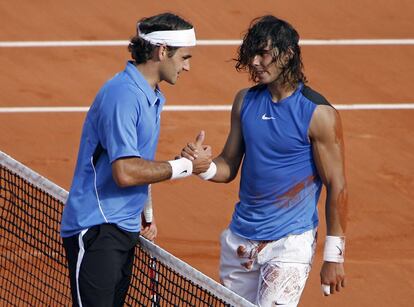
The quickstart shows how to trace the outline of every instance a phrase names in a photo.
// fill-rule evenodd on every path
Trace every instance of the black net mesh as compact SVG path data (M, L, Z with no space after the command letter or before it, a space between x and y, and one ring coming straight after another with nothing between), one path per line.
M71 300L68 275L65 256L59 232L61 212L63 208L63 203L4 166L0 164L0 306L66 306L71 305ZM216 296L151 256L142 246L137 246L132 281L125 304L129 306L231 306Z

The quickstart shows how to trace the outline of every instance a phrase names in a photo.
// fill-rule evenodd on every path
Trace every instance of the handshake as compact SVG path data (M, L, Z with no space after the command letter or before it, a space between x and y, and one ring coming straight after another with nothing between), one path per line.
M175 160L167 161L171 164L172 170L172 175L171 179L176 179L186 177L195 174L199 175L202 179L207 180L213 178L216 173L217 169L216 164L212 160L212 155L211 146L207 145L203 145L205 137L205 132L201 131L196 138L194 143L188 143L182 150L179 156L177 156Z

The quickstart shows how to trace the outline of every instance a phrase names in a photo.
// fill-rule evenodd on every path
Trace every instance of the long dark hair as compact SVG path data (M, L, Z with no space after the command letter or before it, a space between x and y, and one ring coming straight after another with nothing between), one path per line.
M248 30L244 36L241 46L239 47L235 66L237 71L248 71L252 80L257 83L257 76L251 64L253 58L267 46L270 40L270 48L276 50L273 56L273 62L280 60L282 56L289 54L289 59L282 69L280 76L283 82L294 86L299 82L308 82L303 72L303 65L301 55L301 51L299 45L299 33L287 22L271 15L266 15L253 20Z
M193 28L192 24L185 20L181 17L177 15L170 13L163 13L155 16L143 18L137 22L137 27L139 23L139 31L145 34L150 33L155 31L172 30L184 30ZM136 64L144 63L150 59L153 51L158 47L139 37L137 30L137 34L131 38L128 48L130 52L133 59L135 60ZM168 52L168 56L173 56L178 47L173 47L167 46Z

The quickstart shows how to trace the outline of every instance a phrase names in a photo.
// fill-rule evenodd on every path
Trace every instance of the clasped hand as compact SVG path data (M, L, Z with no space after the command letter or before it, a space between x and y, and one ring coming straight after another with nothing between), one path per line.
M197 136L194 143L190 142L182 149L180 156L188 159L193 162L193 174L197 174L205 172L209 167L212 161L212 153L211 146L203 144L205 137L205 132L201 131Z

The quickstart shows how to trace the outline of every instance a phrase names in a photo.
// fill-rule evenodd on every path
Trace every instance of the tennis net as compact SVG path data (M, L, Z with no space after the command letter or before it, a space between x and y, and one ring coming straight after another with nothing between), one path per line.
M66 191L9 156L0 151L0 305L15 306L67 306L71 304L71 298L65 256L59 232L61 214L67 195ZM144 238L140 238L140 244L136 247L132 282L125 302L126 306L253 306L253 305L179 259Z

